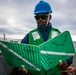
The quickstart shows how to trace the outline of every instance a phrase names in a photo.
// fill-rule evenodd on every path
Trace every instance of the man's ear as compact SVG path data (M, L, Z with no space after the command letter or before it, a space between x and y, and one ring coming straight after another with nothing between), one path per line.
M52 18L52 15L51 14L49 20L53 19Z

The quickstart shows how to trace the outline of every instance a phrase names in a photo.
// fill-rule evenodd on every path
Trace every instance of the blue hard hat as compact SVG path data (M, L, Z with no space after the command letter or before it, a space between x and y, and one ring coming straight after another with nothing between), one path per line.
M43 13L49 12L52 13L52 11L51 7L48 3L44 1L40 1L35 7L34 14Z

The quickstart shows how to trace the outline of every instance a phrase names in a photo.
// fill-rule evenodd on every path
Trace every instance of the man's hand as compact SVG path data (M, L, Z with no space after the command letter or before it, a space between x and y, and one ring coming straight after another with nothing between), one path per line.
M21 75L29 75L28 72L28 70L23 67L21 67L20 69L19 67L18 74Z
M62 62L62 64L59 64L60 69L65 70L68 68L68 64L66 60L65 62Z

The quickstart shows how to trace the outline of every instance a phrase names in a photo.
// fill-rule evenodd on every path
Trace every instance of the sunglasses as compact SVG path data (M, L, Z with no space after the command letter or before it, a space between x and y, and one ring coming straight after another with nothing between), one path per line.
M48 15L46 14L41 14L43 15L38 15L34 16L36 20L39 20L40 18L43 19L47 19Z

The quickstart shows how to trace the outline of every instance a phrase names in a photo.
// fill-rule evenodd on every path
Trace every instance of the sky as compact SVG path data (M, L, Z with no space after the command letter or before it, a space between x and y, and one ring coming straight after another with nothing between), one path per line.
M31 30L37 27L36 20L34 18L34 11L35 5L41 0L0 0L0 37L3 37L3 34L5 34L7 39L10 38L21 39ZM66 31L66 30L70 31L70 33L72 37L73 40L76 41L76 0L44 0L50 4L53 12L52 15L52 20L49 22L51 22L53 27L56 28L57 28L62 32Z

